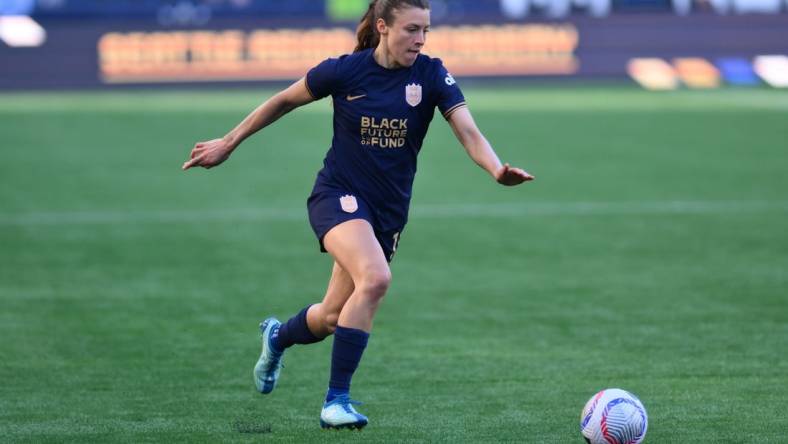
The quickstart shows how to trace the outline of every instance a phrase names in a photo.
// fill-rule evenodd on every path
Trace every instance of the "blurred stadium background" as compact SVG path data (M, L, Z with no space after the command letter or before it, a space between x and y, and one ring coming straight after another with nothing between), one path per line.
M727 84L740 85L767 84L779 87L788 86L788 17L785 0L437 0L432 3L434 31L427 48L429 53L442 58L459 77L525 76L619 80L630 77L650 88L670 89L683 85L694 88L709 88ZM0 83L2 89L29 88L99 87L111 84L145 84L282 80L296 78L327 56L353 50L353 25L366 9L366 0L270 0L138 1L74 0L4 0L0 30L3 71Z
M432 0L432 28L425 53L442 58L462 86L475 118L502 158L535 174L537 181L515 189L501 189L467 159L443 120L436 118L421 154L411 219L392 267L394 278L353 389L373 423L360 434L331 434L331 439L372 442L581 442L578 413L589 396L604 387L621 387L639 395L651 415L646 443L782 443L788 433L788 354L788 10L786 0ZM258 354L257 321L270 314L285 317L322 296L331 265L328 257L318 254L303 205L330 141L331 109L325 100L297 110L250 140L220 169L182 173L179 168L194 142L222 136L253 108L322 59L352 50L354 25L366 8L366 0L0 0L0 442L169 442L324 441L316 421L327 376L330 341L289 353L278 391L265 399L255 392L250 372Z

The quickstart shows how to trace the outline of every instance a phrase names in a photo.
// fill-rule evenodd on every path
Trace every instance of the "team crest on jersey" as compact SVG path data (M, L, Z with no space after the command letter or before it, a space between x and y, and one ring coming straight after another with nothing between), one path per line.
M358 209L358 204L355 196L351 195L347 195L340 197L340 202L342 210L348 213L355 213Z
M422 98L422 86L414 83L406 85L405 91L405 95L406 101L409 105L413 107L417 106L421 102Z

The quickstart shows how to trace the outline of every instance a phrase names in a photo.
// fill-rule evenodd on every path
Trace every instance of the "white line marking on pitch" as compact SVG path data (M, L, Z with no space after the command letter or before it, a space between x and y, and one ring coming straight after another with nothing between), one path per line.
M547 202L452 204L415 204L411 212L411 219L437 219L463 217L495 218L502 217L616 215L683 214L709 214L779 212L788 212L788 201L659 201L655 202ZM261 208L201 210L74 211L34 212L19 214L0 214L0 225L8 226L163 223L241 222L274 221L298 221L307 219L307 208Z

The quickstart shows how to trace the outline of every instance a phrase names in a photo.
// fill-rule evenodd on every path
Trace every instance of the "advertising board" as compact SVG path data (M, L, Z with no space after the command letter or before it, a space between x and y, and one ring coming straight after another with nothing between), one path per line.
M286 24L234 19L214 20L210 28L174 29L153 25L148 21L81 20L77 23L70 20L41 21L41 25L46 31L46 40L38 47L11 47L0 43L0 58L3 68L0 74L0 89L108 87L113 85L208 84L215 82L259 82L296 79L323 59L352 51L354 44L354 29L323 23L302 27ZM437 25L429 35L424 52L434 57L440 57L455 76L491 78L508 77L547 77L593 79L625 79L630 62L636 58L693 59L694 63L684 63L682 69L704 66L697 59L708 61L736 58L754 60L757 56L788 54L788 15L719 16L703 15L683 17L663 15L617 15L601 19L576 17L571 20L496 24Z

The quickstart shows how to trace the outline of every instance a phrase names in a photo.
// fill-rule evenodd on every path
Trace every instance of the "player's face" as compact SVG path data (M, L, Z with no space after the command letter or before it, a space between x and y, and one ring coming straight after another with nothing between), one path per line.
M430 25L430 10L413 7L407 7L402 9L395 9L393 15L393 23L384 26L385 31L381 31L381 38L386 38L388 51L396 64L403 67L413 66L425 42Z

